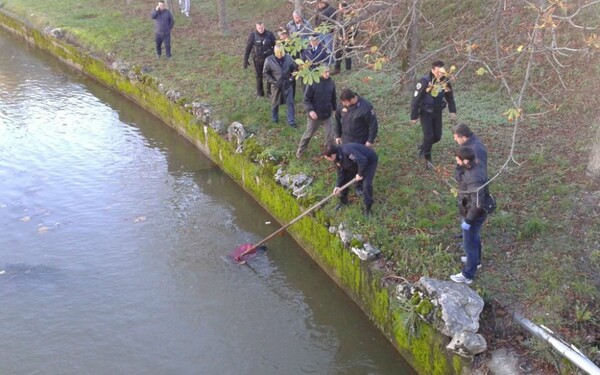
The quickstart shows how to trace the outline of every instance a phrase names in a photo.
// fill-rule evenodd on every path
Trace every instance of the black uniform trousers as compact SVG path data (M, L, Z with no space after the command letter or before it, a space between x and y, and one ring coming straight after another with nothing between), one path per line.
M430 113L423 109L420 114L420 122L422 127L423 137L423 142L421 146L421 152L427 160L431 160L431 153L433 145L441 140L442 132L442 109L432 109L434 110Z
M263 58L254 58L253 61L255 69L256 85L256 90L257 96L265 96L264 86L263 79L263 70L265 59ZM267 83L267 96L270 97L271 93L270 85Z
M363 179L357 183L363 183L363 200L365 207L371 207L374 201L373 196L373 182L378 163L376 159L375 161L369 163L363 174ZM356 177L356 171L343 170L344 178L342 186L346 184ZM342 204L348 204L348 199L349 189L344 189L340 194L340 200Z

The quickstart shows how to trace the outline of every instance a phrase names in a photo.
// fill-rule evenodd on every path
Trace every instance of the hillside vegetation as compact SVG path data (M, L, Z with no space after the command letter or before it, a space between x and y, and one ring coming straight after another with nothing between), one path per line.
M600 185L585 176L585 168L598 124L597 78L600 74L598 44L590 43L587 53L572 54L557 75L557 65L540 57L533 58L535 65L529 72L523 63L528 57L518 49L527 42L537 21L526 3L517 1L491 2L480 0L443 3L428 1L421 3L422 18L419 24L420 44L414 61L418 77L428 71L431 60L440 59L459 68L453 83L459 121L468 123L488 147L490 177L501 171L490 187L498 202L498 209L483 226L483 268L472 286L488 301L486 336L492 347L511 342L517 330L495 308L501 306L519 310L532 321L546 326L585 351L596 363L600 363ZM175 5L176 24L173 34L173 60L154 58L153 23L149 17L154 1L7 0L3 7L39 25L63 28L82 45L108 61L124 60L145 68L168 88L178 90L190 101L209 101L224 124L241 121L254 136L248 151L251 157L293 173L305 172L316 178L302 204L308 205L330 193L336 177L333 167L318 157L323 134L313 140L303 160L293 157L307 117L296 95L298 129L270 122L269 101L256 100L253 69L242 70L242 58L246 39L258 19L264 21L268 29L275 30L290 19L294 4L275 0L227 1L229 33L222 36L218 29L216 2L192 2L191 18L184 17ZM334 201L323 208L331 223L345 222L382 250L388 272L413 281L424 275L445 279L460 269L461 251L454 236L460 230L451 176L454 167L452 125L446 112L443 140L433 147L434 170L426 171L415 153L422 136L420 126L409 124L409 110L413 81L404 81L410 58L405 50L386 61L379 72L366 68L363 55L354 58L355 69L333 77L339 90L348 86L373 103L377 111L380 127L376 150L381 158L374 185L376 201L371 219L362 216L360 201L355 199L349 209L334 212ZM502 53L506 75L481 74L485 65L472 56L475 47L482 57ZM519 105L525 115L514 122L507 119L526 71L534 83ZM548 27L563 32L555 37L558 44L574 45L595 35L575 28ZM561 366L545 347L523 339L520 344L555 367ZM575 23L598 23L599 4L586 7ZM366 44L377 45L379 38L364 31L358 35ZM495 50L494 38L506 41L504 51ZM494 32L484 28L495 21Z

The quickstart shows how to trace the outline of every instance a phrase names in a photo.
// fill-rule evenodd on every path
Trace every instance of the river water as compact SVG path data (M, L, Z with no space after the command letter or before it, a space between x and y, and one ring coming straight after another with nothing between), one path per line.
M270 242L268 251L245 266L229 264L222 259L243 242L255 242L277 229L275 221L195 148L161 122L138 107L2 32L0 38L0 237L0 374L414 374L387 340L287 234Z

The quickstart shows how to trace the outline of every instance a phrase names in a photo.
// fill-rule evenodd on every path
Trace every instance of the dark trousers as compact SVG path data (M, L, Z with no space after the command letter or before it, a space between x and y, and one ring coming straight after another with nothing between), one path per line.
M348 57L350 52L351 52L351 46L346 46L348 47L338 49L335 54L335 71L340 71L341 67L342 59L342 57L344 57L345 65L345 69L347 70L351 70L352 65L352 61L350 57Z
M359 183L363 183L363 200L365 207L371 207L374 201L373 196L373 182L378 163L378 159L369 163L363 174L363 179ZM356 177L356 171L344 171L344 181L342 182L342 186L349 182ZM344 189L340 194L340 199L341 203L346 204L348 203L348 199L349 189Z
M155 33L156 52L157 56L161 56L162 52L162 45L164 42L166 52L166 56L170 58L171 56L171 37L170 33L167 34L163 33Z
M263 70L265 59L255 58L253 60L255 69L256 85L256 92L257 96L264 96L265 94L264 90L263 75ZM267 96L270 96L270 85L267 85Z
M435 110L431 113L429 113L424 110L420 112L420 119L423 135L423 142L421 146L421 152L427 160L431 160L432 145L440 141L442 134L442 109L439 110Z

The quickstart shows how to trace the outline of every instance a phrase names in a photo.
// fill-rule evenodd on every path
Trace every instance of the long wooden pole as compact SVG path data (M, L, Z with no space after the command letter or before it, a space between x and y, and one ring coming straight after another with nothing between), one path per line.
M254 251L258 247L274 237L278 234L286 229L322 205L334 196L338 194L356 182L355 177L352 180L340 188L336 193L332 193L308 209L297 217L268 236L245 251L236 258L236 260L240 260L245 255Z

